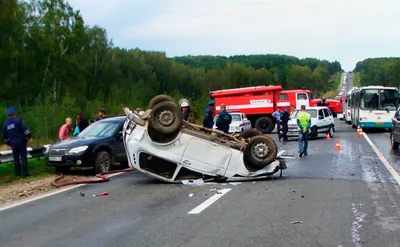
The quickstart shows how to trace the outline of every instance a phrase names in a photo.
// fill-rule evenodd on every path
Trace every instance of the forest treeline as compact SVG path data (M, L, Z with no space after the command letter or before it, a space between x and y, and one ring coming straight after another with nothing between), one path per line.
M123 49L115 46L103 27L86 25L79 11L72 8L65 0L36 0L29 2L13 0L1 0L0 5L0 109L2 113L10 104L18 107L18 115L22 117L33 133L34 137L47 141L56 139L58 129L66 117L75 117L77 112L82 110L87 118L91 118L100 106L106 108L108 116L120 114L123 104L132 107L145 107L149 99L160 93L170 94L175 98L188 97L191 101L195 115L199 116L207 105L210 90L256 85L281 84L285 89L306 87L320 95L335 87L334 75L341 71L341 64L336 61L332 62L312 58L300 59L292 56L280 55L258 55L225 57L219 56L191 56L168 58L164 52L144 51L137 49ZM4 114L0 114L2 123L5 119Z
M364 60L357 63L354 72L358 72L360 75L360 80L361 86L376 85L388 86L399 87L400 79L400 58L390 57L385 58L369 58Z

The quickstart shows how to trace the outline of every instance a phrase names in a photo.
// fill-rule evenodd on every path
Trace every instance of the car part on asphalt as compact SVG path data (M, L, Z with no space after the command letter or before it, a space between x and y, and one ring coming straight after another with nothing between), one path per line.
M125 168L127 169L116 170L99 173L94 176L100 179L94 180L82 180L74 181L63 183L56 183L66 177L65 176L64 174L63 174L55 178L51 185L57 188L58 188L71 185L83 184L96 183L101 183L109 181L109 178L104 175L111 174L112 174L124 172L131 172L135 170L131 168Z

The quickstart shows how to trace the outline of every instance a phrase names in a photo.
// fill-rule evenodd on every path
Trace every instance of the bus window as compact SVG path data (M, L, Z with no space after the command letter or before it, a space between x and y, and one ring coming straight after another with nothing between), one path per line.
M396 90L388 89L382 89L384 90L380 90L380 94L379 98L380 108L383 109L392 110L392 111L397 109L398 105L398 93Z

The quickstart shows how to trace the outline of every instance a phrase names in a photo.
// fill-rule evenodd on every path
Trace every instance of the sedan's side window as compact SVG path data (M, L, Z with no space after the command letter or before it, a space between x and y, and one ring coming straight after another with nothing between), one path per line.
M320 117L324 118L324 114L323 114L322 110L317 111L319 112L319 117Z
M330 111L329 109L323 109L325 116L326 117L327 117L331 116Z

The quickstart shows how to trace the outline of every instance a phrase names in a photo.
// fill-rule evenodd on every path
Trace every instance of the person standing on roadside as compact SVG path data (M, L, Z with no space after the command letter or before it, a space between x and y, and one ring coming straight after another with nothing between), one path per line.
M310 115L307 111L306 113L306 109L305 105L302 105L300 111L297 116L297 123L299 132L299 136L298 140L299 144L299 157L303 157L303 153L306 157L308 155L307 151L308 147L308 144L309 130L311 126L311 117Z
M277 131L278 137L280 142L282 138L281 131L281 119L282 111L280 107L279 109L272 114L272 116L276 119Z
M286 107L283 113L282 112L281 122L282 130L283 144L286 144L288 139L287 140L288 124L289 120L290 122L289 107Z
M215 100L210 100L208 103L209 107L205 110L203 120L203 127L207 128L212 129L214 125L214 121L215 105Z
M65 120L65 124L61 126L61 127L59 131L59 139L62 141L66 139L68 139L69 128L72 124L72 119L70 118L66 118Z
M188 121L190 123L195 123L195 120L193 115L190 110L190 106L189 101L185 99L181 99L180 101L181 111L182 111L184 120Z
M103 108L99 108L98 113L98 117L91 120L91 122L95 122L101 120L105 118L107 118L105 109Z
M73 136L76 136L85 129L89 125L88 121L84 118L82 112L78 112L77 115L75 123L74 128Z
M23 121L16 117L15 114L16 110L14 106L6 110L6 115L8 116L8 120L4 124L2 128L3 138L6 144L12 148L13 157L14 163L15 176L30 176L28 171L27 150L27 142L32 142L32 136L29 130L23 122ZM20 165L22 161L22 166Z
M220 109L221 107L221 110L216 121L216 123L217 129L222 131L227 134L229 133L229 128L232 121L232 117L226 110L226 106L225 104L221 104Z

